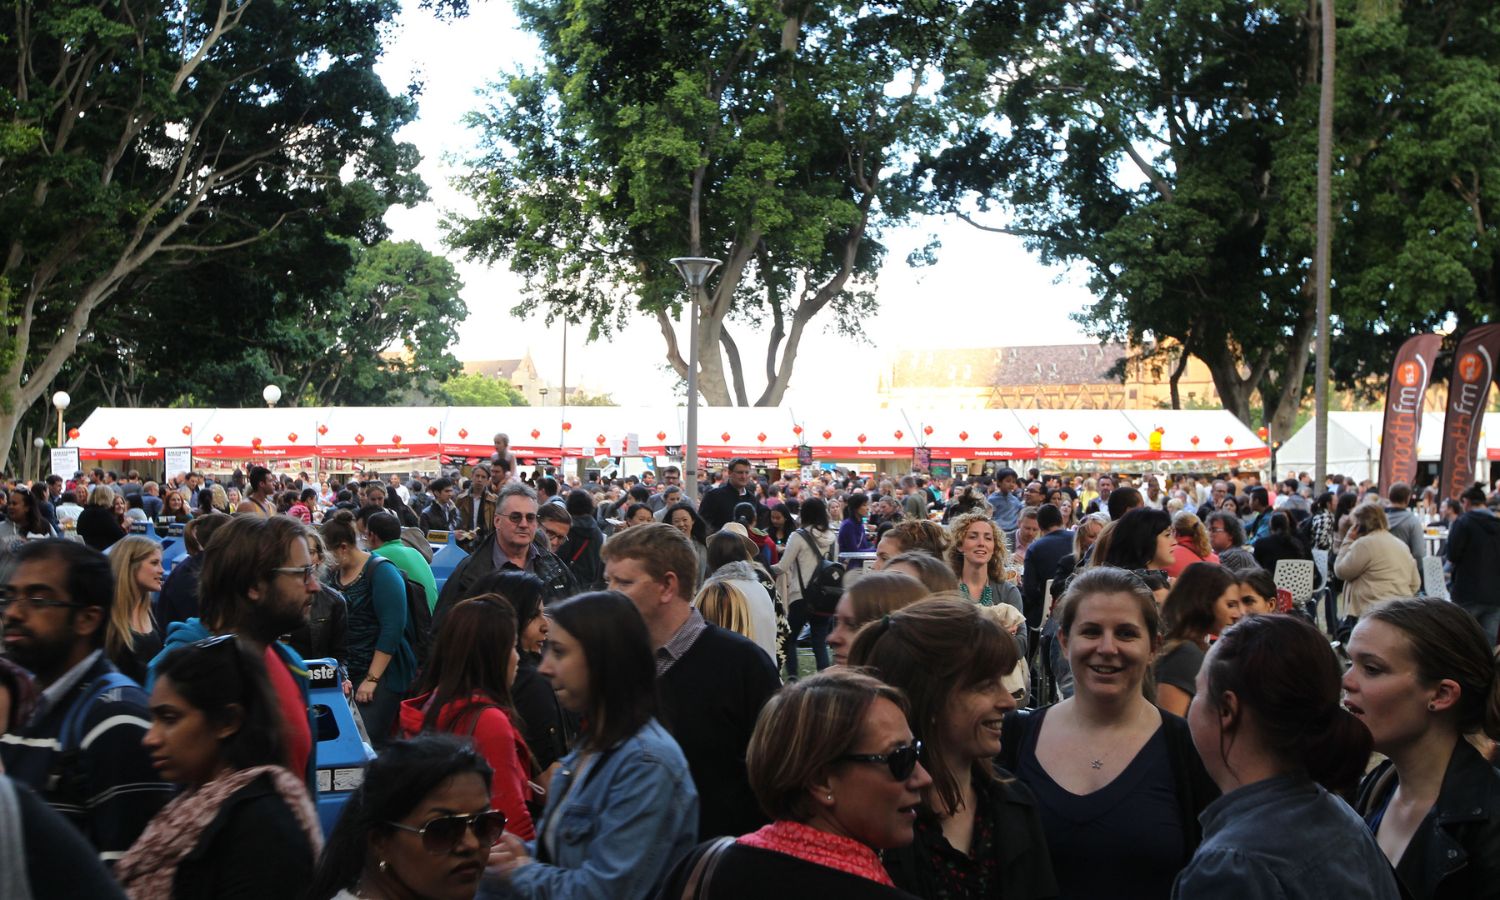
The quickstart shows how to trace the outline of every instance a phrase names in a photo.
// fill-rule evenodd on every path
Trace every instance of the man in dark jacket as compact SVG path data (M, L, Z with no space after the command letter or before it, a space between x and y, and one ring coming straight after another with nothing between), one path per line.
M1451 599L1477 618L1490 640L1494 642L1500 629L1500 519L1488 509L1483 489L1475 484L1465 491L1460 498L1465 510L1450 526L1445 555L1452 569Z
M570 570L559 558L540 545L535 539L539 527L537 495L530 487L516 479L507 483L501 490L494 520L494 531L478 542L470 556L459 563L444 585L433 613L434 630L440 627L441 619L454 604L473 595L473 586L489 573L504 569L520 570L536 575L544 582L544 603L552 603L578 592L578 587Z
M565 501L567 510L572 517L568 539L557 554L569 568L581 589L586 590L603 589L603 564L600 553L605 537L594 515L593 498L588 491L580 489L569 492Z
M759 519L759 504L751 487L752 469L748 459L740 457L730 461L725 482L702 495L699 510L700 516L706 521L708 531L712 533L722 529L724 525L732 521L735 506L742 502L749 502L757 507L757 518Z
M1042 534L1027 548L1023 572L1022 591L1024 610L1028 624L1033 628L1041 627L1046 582L1056 574L1060 560L1072 552L1074 532L1062 528L1062 514L1054 504L1044 504L1037 510L1037 521Z

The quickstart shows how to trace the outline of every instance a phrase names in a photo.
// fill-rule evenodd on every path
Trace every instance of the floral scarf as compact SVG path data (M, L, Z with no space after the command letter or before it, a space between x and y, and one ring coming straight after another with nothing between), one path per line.
M204 831L215 819L228 799L263 774L270 776L277 792L291 810L306 836L315 854L322 848L321 832L316 813L303 781L283 767L267 765L235 771L195 789L187 789L162 808L115 868L115 875L131 900L155 900L172 896L177 867L197 845Z
M867 879L888 886L894 886L876 853L868 846L855 840L819 830L804 824L788 821L776 821L738 839L737 843L756 848L780 853L811 863Z

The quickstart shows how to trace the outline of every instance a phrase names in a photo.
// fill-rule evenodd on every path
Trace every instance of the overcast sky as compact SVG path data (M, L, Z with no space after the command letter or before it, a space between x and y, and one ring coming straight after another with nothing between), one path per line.
M887 232L888 260L876 283L881 310L866 323L867 345L855 345L814 328L804 337L787 403L827 400L834 391L838 397L867 403L875 389L882 358L901 349L1073 343L1087 340L1068 316L1088 304L1083 276L1043 267L1014 238L980 232L958 221L925 220L903 230ZM419 119L399 135L418 147L424 158L420 171L431 189L431 201L411 210L395 209L386 217L397 240L416 240L433 252L446 254L458 267L470 316L453 351L462 360L518 357L529 349L544 379L561 382L562 334L539 319L523 320L511 316L520 282L501 264L493 268L461 260L460 254L443 249L439 226L444 210L465 209L466 201L450 187L456 160L468 155L474 138L459 122L488 81L520 66L535 66L539 54L534 39L518 29L509 0L473 0L469 17L455 22L439 22L408 0L399 25L389 37L380 72L392 91L400 91L415 78L424 83ZM570 332L567 383L610 393L621 405L658 403L671 392L672 380L662 369L665 346L654 320L643 316L613 338L610 346L582 346L580 328ZM913 270L904 258L934 233L944 242L937 265ZM762 337L736 333L745 360L763 359ZM756 365L746 375L752 395L764 386Z

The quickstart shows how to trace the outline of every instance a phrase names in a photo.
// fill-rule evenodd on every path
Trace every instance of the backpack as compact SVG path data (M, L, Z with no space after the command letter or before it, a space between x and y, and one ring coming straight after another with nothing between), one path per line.
M832 615L844 590L843 583L847 568L841 563L820 555L810 578L805 578L799 566L797 573L802 598L806 600L814 613L820 615ZM808 531L804 528L797 531L815 552L817 545Z
M378 559L393 566L404 582L406 593L406 621L403 637L413 651L416 661L418 675L424 669L429 653L432 640L432 613L429 607L424 586L410 578L389 559L372 554L372 559Z

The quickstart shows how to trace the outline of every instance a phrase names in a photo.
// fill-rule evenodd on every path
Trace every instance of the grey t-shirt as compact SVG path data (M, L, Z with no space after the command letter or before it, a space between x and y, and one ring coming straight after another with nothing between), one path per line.
M1195 693L1196 677L1206 656L1205 652L1193 641L1183 641L1159 659L1155 665L1155 679L1158 685L1171 685L1191 696Z

